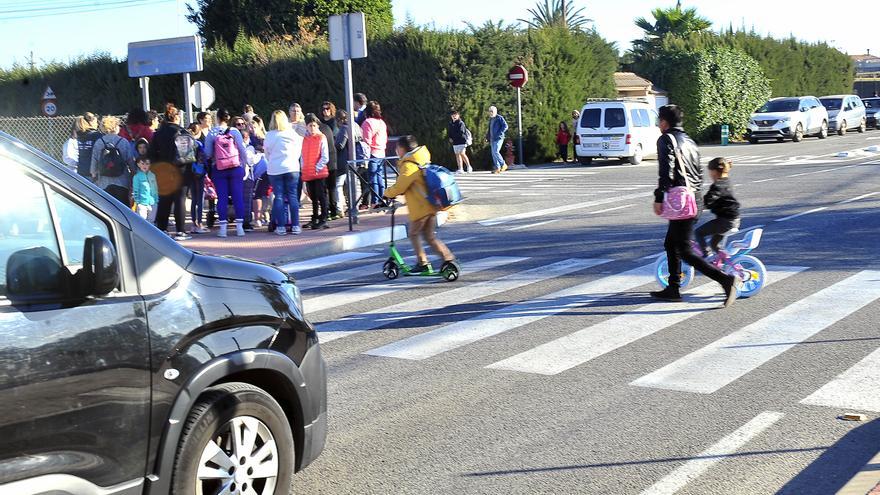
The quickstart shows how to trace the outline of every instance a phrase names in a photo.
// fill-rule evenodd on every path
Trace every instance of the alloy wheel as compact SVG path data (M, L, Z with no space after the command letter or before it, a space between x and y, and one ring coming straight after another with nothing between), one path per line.
M279 455L274 436L268 427L259 419L249 416L238 416L227 422L213 435L204 448L200 459L197 474L196 495L274 495L279 469Z

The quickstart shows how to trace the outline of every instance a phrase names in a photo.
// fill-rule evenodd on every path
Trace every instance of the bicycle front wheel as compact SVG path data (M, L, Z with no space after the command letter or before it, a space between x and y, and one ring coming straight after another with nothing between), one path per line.
M747 255L736 259L735 264L742 269L737 269L735 275L742 279L743 284L739 291L738 297L745 298L751 297L759 293L766 284L768 279L768 273L766 268L762 262L754 256Z

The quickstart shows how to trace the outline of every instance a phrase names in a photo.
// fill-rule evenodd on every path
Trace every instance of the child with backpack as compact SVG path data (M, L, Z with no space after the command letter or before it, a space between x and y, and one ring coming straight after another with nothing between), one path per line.
M443 242L435 236L436 218L438 209L428 198L429 191L423 170L429 163L431 158L427 146L420 146L413 135L402 136L397 142L398 166L399 175L396 183L384 192L385 197L391 199L401 195L405 196L410 221L408 229L408 234L417 258L418 263L411 273L422 273L429 270L429 262L422 244L423 239L443 260L444 264L455 262L455 256Z
M314 230L331 228L327 223L328 213L328 194L325 180L329 175L329 145L327 139L321 130L319 121L316 115L309 113L305 118L307 133L303 140L302 153L302 164L301 177L307 188L308 193L312 203L312 217L310 222L302 227Z
M707 167L714 182L704 197L704 204L716 217L697 228L695 232L698 242L705 258L718 251L725 234L740 227L740 217L739 213L740 205L733 195L733 188L729 180L729 173L733 165L731 160L721 157L711 159ZM711 249L705 238L711 236Z
M205 142L206 154L213 164L211 178L216 188L218 198L217 203L217 209L219 216L219 228L218 237L227 238L228 218L228 204L231 196L235 214L235 223L236 235L240 237L246 235L243 227L245 212L243 190L247 153L244 146L242 134L238 129L228 126L232 116L226 109L219 109L217 113L218 124L209 134Z
M96 185L115 198L127 208L131 207L130 199L131 171L133 164L132 147L126 139L118 135L119 131L119 118L112 116L104 116L101 121L101 130L103 135L95 140L91 153L91 175Z
M137 165L138 171L133 178L132 187L132 194L137 214L152 223L156 220L156 206L158 203L158 187L155 174L150 170L151 164L150 159L145 156L137 158Z
M572 136L567 123L563 121L559 125L556 137L556 142L558 146L558 154L562 159L563 163L567 163L568 159L568 146Z

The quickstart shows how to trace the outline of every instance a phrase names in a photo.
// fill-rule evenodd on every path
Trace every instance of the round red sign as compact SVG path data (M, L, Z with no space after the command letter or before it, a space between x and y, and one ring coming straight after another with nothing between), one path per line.
M524 66L520 65L516 65L512 68L511 68L508 74L508 80L512 87L516 88L520 88L524 86L528 81L528 72Z

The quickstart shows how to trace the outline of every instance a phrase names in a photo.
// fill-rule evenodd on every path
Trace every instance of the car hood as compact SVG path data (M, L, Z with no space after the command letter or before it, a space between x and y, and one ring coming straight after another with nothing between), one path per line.
M193 259L185 270L195 275L213 278L251 282L255 282L275 284L280 284L290 279L287 274L275 267L263 263L227 256L211 256L198 253L194 253Z
M751 115L751 118L757 120L777 120L785 118L791 118L799 112L777 112L775 113L755 113Z

